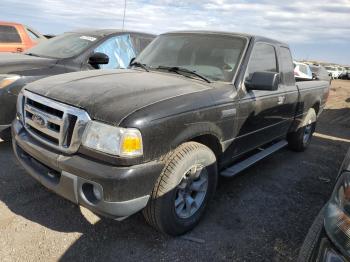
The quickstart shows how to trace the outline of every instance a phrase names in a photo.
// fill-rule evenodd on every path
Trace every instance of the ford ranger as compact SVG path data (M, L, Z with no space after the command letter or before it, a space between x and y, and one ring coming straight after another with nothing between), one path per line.
M49 189L79 205L84 206L98 214L120 220L142 210L147 222L160 231L172 235L180 235L190 230L200 221L215 190L219 174L225 176L233 176L266 156L287 145L295 151L304 151L309 144L318 118L324 107L329 91L329 81L317 81L295 82L291 53L286 44L263 37L234 33L198 31L186 31L163 34L158 37L135 59L130 64L130 68L125 70L104 70L79 72L49 77L26 85L18 97L17 116L12 125L13 149L19 161L28 173Z

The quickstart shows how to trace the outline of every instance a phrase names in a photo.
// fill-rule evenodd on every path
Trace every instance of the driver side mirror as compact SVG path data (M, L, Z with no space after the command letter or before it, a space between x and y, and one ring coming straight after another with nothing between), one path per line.
M246 79L245 82L245 87L249 90L259 90L272 91L276 91L280 82L280 80L279 73L273 72L267 72L263 71L261 72L255 72L251 75L250 79Z
M107 64L109 63L109 59L108 55L105 54L100 52L95 52L97 53L93 53L89 58L88 63L93 66L93 67L98 69L100 64Z

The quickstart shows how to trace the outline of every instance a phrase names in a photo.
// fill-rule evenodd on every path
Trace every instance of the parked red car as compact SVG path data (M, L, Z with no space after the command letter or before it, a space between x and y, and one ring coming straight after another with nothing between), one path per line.
M16 23L6 22L0 22L0 52L22 52L33 46L46 39L44 36L32 29L24 25Z

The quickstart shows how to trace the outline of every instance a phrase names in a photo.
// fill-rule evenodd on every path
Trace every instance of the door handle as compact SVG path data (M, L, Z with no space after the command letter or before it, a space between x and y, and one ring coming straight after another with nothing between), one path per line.
M278 105L284 104L286 97L284 96L279 96L278 99Z

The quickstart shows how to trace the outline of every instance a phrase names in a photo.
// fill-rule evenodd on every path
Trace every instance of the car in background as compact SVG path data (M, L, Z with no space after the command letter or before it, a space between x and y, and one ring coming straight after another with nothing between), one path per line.
M329 200L319 213L309 230L299 254L298 261L302 262L304 261L309 262L313 261L328 262L344 262L350 260L350 178L350 148L338 173L338 174L333 192Z
M350 67L345 67L345 68L347 72L347 79L350 80Z
M338 67L329 65L324 67L326 68L326 70L331 74L332 78L332 79L336 79L339 78L340 72L338 69Z
M340 71L339 78L340 79L346 79L348 78L348 74L346 69L344 68L346 67L338 67L338 71Z
M311 65L313 64L309 65L309 66L312 72L313 79L318 80L331 81L331 77L329 72L321 65Z
M294 66L294 75L296 80L312 80L313 78L312 72L308 64L297 62L295 61L293 62Z
M0 53L0 137L5 140L10 139L10 125L15 116L17 96L24 85L30 82L46 77L59 74L96 69L112 69L127 68L131 59L138 55L156 36L150 34L110 29L105 29L97 30L93 29L65 33L48 40L30 49L26 52L20 54L6 53Z
M0 52L22 52L36 45L40 42L48 39L33 29L25 25L17 23L5 22L0 22Z

